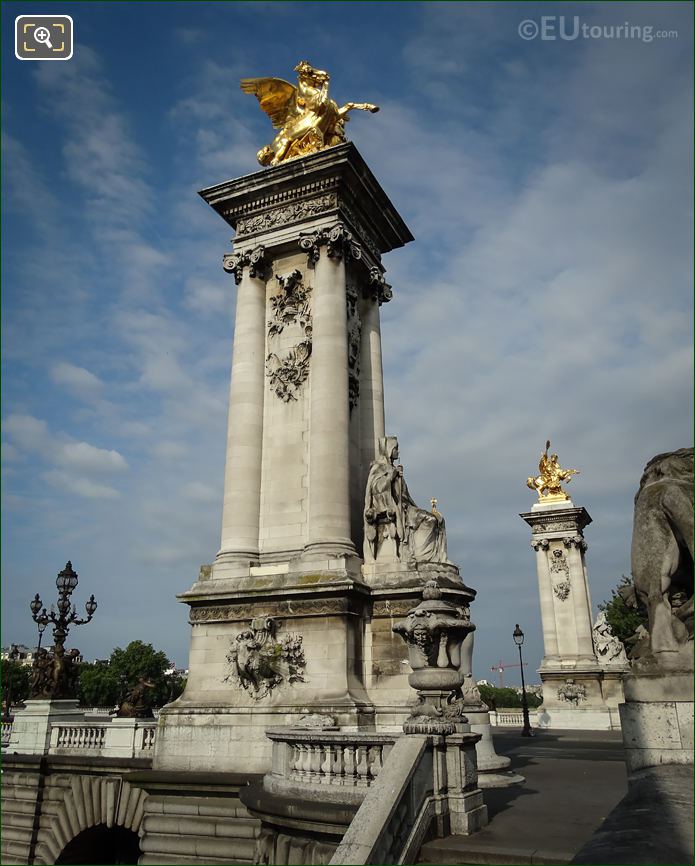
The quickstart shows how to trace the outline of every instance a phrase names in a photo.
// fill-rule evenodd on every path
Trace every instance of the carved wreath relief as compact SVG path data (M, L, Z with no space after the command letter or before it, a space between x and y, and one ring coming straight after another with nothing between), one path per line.
M557 691L558 698L576 706L582 701L586 700L586 690L585 686L581 684L577 684L570 680L569 679L566 683L559 687Z
M302 636L294 634L285 635L279 642L275 638L277 623L270 617L260 616L253 619L249 628L243 630L235 637L227 657L231 670L223 681L236 683L246 690L254 700L263 699L282 683L304 682L304 670L306 662L302 645Z
M282 290L270 299L271 316L268 322L268 339L279 336L288 325L298 324L303 332L304 339L282 356L270 351L266 359L266 372L270 382L271 390L284 402L296 400L298 391L309 376L309 363L312 347L312 318L309 302L310 288L304 286L302 273L295 268L289 275L276 277Z

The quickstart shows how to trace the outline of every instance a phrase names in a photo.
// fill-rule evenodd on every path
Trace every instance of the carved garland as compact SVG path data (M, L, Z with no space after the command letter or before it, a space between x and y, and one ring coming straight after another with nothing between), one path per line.
M326 212L337 207L337 193L329 193L319 197L289 204L254 216L237 220L237 231L238 235L254 233L294 222Z
M569 580L564 580L553 585L553 590L556 596L560 601L564 602L570 595L571 587Z
M349 606L346 599L331 599L315 601L308 600L300 601L285 601L273 603L266 603L264 607L266 615L275 617L336 615L349 612ZM189 621L193 624L199 623L241 621L255 617L258 612L258 604L243 604L193 607L190 612ZM404 606L412 607L412 602L405 602Z
M358 401L360 388L360 364L361 332L362 324L359 310L357 289L348 283L346 294L347 304L348 361L349 406L351 413Z
M268 338L277 337L288 325L299 324L305 338L283 356L270 352L266 359L266 372L270 382L271 390L284 402L295 400L302 385L309 377L309 364L312 348L312 318L309 303L310 288L304 286L301 272L295 268L288 276L276 276L282 291L270 299L271 317L268 322Z

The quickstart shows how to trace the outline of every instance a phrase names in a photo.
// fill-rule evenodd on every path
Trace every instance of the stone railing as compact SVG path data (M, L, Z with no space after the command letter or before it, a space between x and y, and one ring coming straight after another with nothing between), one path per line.
M9 745L12 730L13 722L2 720L2 731L0 744L3 748Z
M487 813L477 781L475 745L480 735L463 733L447 736L409 734L400 738L394 745L379 777L366 793L361 805L330 861L331 866L414 863L425 836L432 830L436 836L472 833L487 823Z
M300 796L320 789L327 800L361 803L365 792L377 778L399 734L350 733L327 729L313 731L289 728L277 728L266 731L273 744L272 768L264 783L267 789L276 793L295 793Z
M97 724L63 724L52 725L51 732L50 751L55 752L62 750L100 750L104 748L106 730L106 726Z
M115 719L102 723L72 723L60 722L51 724L49 754L57 755L89 753L106 757L149 757L153 751L156 735L156 722L152 720L132 719Z
M507 709L501 709L489 712L490 720L491 726L510 727L523 726L523 714L521 708L511 708ZM529 718L532 725L534 726L537 713L530 711Z

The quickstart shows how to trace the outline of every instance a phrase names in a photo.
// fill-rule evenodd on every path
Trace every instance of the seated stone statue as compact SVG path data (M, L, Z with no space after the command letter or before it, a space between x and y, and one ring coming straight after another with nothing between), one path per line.
M447 556L445 523L443 517L436 509L434 501L432 512L419 508L412 499L403 476L403 467L397 463L399 455L397 437L385 437L378 440L378 457L371 465L366 487L364 515L364 557L366 562L398 560L410 563L440 563L451 564Z
M632 573L637 596L648 612L650 655L662 664L684 663L692 670L693 610L693 448L687 448L656 456L646 465L635 500L632 546Z

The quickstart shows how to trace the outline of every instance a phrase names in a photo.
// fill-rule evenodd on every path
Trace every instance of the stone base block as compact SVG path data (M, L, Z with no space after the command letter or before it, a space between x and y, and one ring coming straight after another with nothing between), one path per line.
M693 764L693 677L690 673L670 674L652 672L647 674L638 674L627 677L625 681L626 702L619 707L620 711L627 767L630 775L645 768L668 764Z
M56 700L42 699L27 701L24 709L16 710L7 753L32 754L46 754L49 748L51 733L51 724L62 721L82 722L84 711L78 708L78 700Z
M548 707L542 706L537 711L537 718L536 723L537 727L545 729L592 730L612 730L611 711L606 707L591 708L571 707Z
M508 787L515 784L521 784L525 782L524 777L508 770L512 760L505 756L498 755L495 751L491 726L489 716L489 711L472 707L465 707L465 714L469 721L471 732L480 734L481 738L476 745L476 751L478 775L478 784L481 789L501 787Z
M460 793L454 793L450 792L448 796L450 833L454 835L469 835L486 826L488 822L487 806L484 804L482 791L475 790L470 792Z

